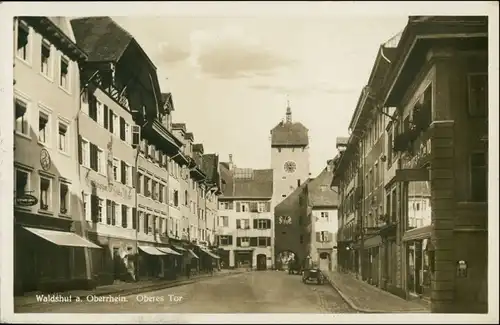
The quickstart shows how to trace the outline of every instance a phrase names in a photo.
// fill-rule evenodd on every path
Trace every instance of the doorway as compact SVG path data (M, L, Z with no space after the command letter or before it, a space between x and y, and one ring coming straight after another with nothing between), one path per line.
M319 266L321 270L326 270L331 271L331 256L330 254L326 252L322 252L319 256L320 257Z
M265 254L258 254L257 257L257 270L266 270L267 268L267 258Z

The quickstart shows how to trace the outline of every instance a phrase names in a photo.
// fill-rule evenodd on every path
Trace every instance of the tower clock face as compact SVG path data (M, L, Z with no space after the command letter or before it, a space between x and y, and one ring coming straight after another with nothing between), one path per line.
M285 161L284 168L285 172L290 173L294 173L296 169L296 163L292 161L287 161L286 163Z

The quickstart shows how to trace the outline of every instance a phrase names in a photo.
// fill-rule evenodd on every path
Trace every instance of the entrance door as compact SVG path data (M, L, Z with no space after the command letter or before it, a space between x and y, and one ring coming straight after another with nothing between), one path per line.
M258 254L257 257L257 270L266 270L267 266L267 258L265 254Z

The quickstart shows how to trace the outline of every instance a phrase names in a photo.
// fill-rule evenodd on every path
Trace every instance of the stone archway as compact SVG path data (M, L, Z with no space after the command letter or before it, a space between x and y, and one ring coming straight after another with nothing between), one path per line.
M328 252L321 252L319 255L320 260L319 261L319 265L320 269L327 270L331 271L332 267L331 258L331 254Z
M288 250L284 250L284 251L279 252L276 254L275 265L276 263L276 268L280 270L284 270L288 268L288 263L292 260L297 260L298 257L296 253L292 251Z

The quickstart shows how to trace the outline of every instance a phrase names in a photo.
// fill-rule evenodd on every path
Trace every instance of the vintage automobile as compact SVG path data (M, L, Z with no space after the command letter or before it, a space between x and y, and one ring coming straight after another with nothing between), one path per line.
M307 284L309 280L310 281L316 281L316 283L320 285L324 283L324 277L322 273L319 268L315 267L311 268L308 268L304 270L303 269L302 278L303 283Z

